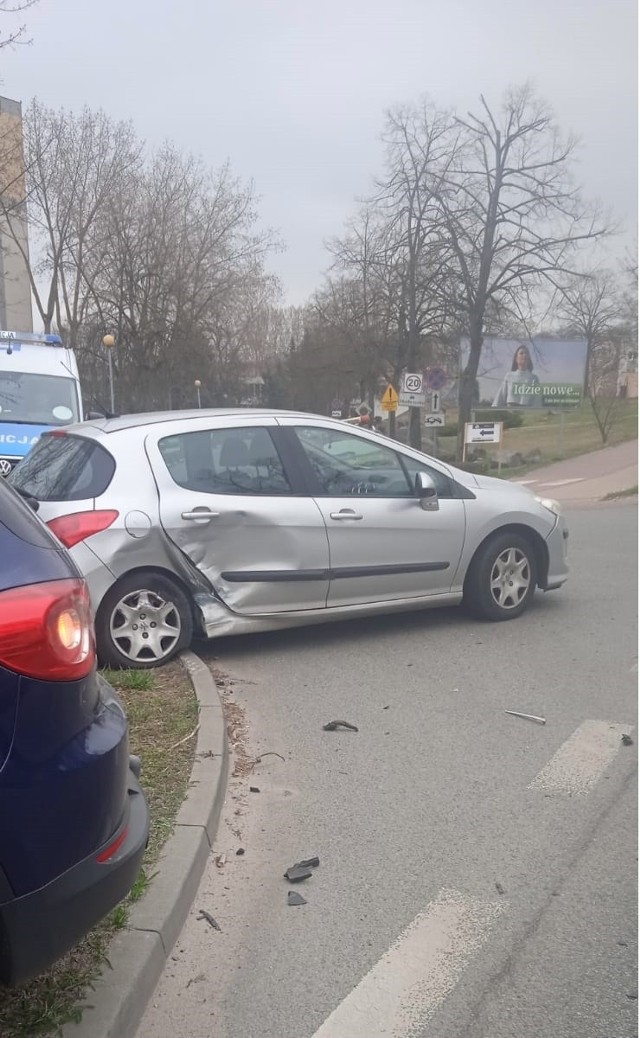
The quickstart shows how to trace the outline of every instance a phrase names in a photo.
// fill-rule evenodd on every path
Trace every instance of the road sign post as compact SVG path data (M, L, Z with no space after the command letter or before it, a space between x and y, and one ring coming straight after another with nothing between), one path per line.
M389 436L395 439L396 431L396 412L399 401L398 393L392 385L388 384L381 398L381 404L383 411L387 412L389 416Z

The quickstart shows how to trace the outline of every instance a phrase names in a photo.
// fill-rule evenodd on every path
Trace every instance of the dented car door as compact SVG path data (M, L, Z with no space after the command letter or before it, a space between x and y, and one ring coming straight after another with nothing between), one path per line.
M329 552L325 523L316 502L310 496L296 496L295 474L286 469L270 431L277 427L273 419L222 416L218 419L205 418L183 432L178 421L170 435L150 434L144 443L158 489L161 524L169 537L207 578L224 603L236 613L254 614L325 608L329 584Z

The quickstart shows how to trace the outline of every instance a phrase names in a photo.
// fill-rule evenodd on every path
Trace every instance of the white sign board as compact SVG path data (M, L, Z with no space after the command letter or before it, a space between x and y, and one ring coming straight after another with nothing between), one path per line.
M501 443L503 422L497 422L495 423L467 423L465 426L465 444L490 443Z
M425 390L423 384L423 376L419 373L405 373L402 378L399 397L400 403L410 406L424 406L426 399Z
M442 395L440 390L436 390L429 393L428 403L430 406L430 411L434 413L439 413L441 408L441 401Z
M444 412L433 412L425 415L425 427L437 427L444 426L446 421L446 417Z

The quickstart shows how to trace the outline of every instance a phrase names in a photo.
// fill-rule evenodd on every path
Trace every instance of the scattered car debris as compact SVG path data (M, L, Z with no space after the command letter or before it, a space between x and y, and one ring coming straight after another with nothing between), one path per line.
M252 793L260 793L260 789L258 787L254 786L250 786L248 790Z
M294 865L286 870L283 877L292 883L302 882L312 876L312 872L310 868L299 865Z
M294 868L310 868L312 869L318 867L320 863L320 860L318 856L316 856L297 862L294 866Z
M624 733L621 738L623 745L628 746L633 745L633 740L630 735Z
M495 884L496 891L497 891L499 895L503 895L506 893L505 889L502 885L501 883L497 882Z
M236 851L236 856L242 856L245 854L245 850L243 847L239 847Z
M323 730L328 731L334 731L340 728L343 728L355 732L359 731L358 727L344 720L334 720L323 725Z
M218 868L223 868L226 863L226 854L220 854L215 857L215 863Z
M296 891L289 891L287 898L287 904L290 906L298 906L307 904L307 901Z
M204 919L215 931L222 932L221 928L217 922L212 915L205 910L200 909L196 920Z
M265 757L270 756L275 756L279 758L282 762L286 762L284 757L279 753L275 751L269 751L259 755L256 759L256 763L261 762Z
M512 710L506 710L505 712L510 715L533 721L534 722L542 725L546 724L546 719L539 716Z
M389 709L389 705L387 705L382 708L383 710L387 710Z
M203 973L201 973L196 976L191 978L186 984L186 988L188 988L193 984L201 982L205 980L207 976Z

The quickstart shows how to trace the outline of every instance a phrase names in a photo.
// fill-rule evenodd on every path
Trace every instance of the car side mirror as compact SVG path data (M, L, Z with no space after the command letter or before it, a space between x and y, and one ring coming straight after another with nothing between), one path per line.
M417 472L415 478L414 488L415 496L419 499L422 509L426 511L434 511L439 510L439 504L436 486L431 476L424 472Z

